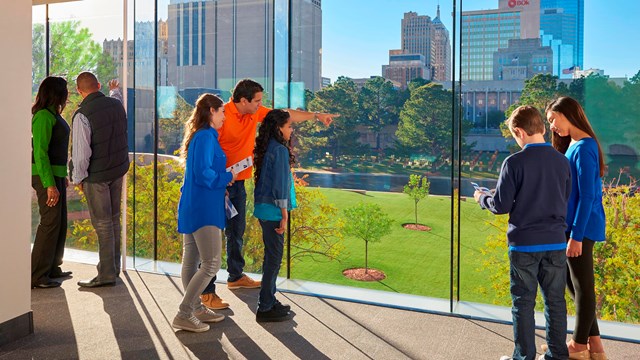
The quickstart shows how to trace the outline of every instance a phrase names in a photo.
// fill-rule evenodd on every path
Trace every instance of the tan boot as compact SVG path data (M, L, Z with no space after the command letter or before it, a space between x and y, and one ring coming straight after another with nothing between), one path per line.
M201 301L203 305L210 309L217 310L225 309L229 307L229 303L226 302L220 298L217 294L213 293L214 294L204 294L200 296Z

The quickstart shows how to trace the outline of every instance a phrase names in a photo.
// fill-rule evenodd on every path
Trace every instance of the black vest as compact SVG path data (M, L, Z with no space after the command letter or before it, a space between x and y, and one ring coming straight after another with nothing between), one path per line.
M110 97L106 97L102 92L96 92L87 96L82 102L76 112L84 115L88 120L91 130L91 148L92 152L88 170L88 177L83 181L92 182L105 182L114 180L122 176L128 171L129 163L127 136L127 120L125 111L120 101Z
M51 165L55 165L66 166L68 159L68 152L70 129L68 124L62 117L61 115L55 113L48 109L43 109L39 111L48 111L55 117L56 121L52 129L52 132L49 144L48 153L49 160ZM32 164L35 164L35 161L33 151L33 139L32 141Z

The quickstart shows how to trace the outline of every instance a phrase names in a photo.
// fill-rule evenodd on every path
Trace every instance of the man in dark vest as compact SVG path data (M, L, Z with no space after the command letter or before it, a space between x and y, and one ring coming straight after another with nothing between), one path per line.
M77 91L84 98L73 117L72 148L72 157L71 170L73 183L77 184L86 197L92 223L98 236L99 252L98 275L92 279L77 282L82 287L114 286L120 271L121 237L121 199L123 178L129 167L126 114L122 103L117 99L105 96L100 90L101 86L94 74L84 71L77 78ZM110 82L110 87L115 83Z

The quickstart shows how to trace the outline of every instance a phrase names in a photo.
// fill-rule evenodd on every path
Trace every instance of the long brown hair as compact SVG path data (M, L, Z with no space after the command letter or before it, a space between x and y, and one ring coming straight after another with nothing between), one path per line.
M67 81L64 78L55 76L47 76L41 83L38 90L35 101L31 109L32 115L43 109L53 106L58 116L61 113L66 105L68 97Z
M559 97L547 106L545 112L553 111L563 114L572 125L588 134L592 138L596 141L598 147L599 159L599 169L600 177L603 177L605 172L605 163L602 149L593 129L581 105L574 99L570 97ZM553 131L551 137L553 147L563 154L566 153L571 141L571 136L560 136Z
M268 112L259 128L254 151L254 164L255 171L254 176L256 183L259 179L265 154L269 143L272 138L286 147L289 151L289 163L292 167L295 163L295 156L294 156L291 148L290 141L285 140L281 131L279 130L290 120L290 115L287 111L279 109L275 109Z
M188 148L195 132L209 125L210 119L210 108L213 108L217 111L223 104L222 99L216 95L208 93L205 93L199 97L197 101L190 117L185 124L183 141L180 150L180 157L184 160L186 160L188 153Z

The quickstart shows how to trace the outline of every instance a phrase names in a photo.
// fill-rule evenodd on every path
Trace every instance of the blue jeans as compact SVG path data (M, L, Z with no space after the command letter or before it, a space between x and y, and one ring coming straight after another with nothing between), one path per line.
M112 181L96 183L83 182L83 188L89 210L91 221L98 237L99 249L99 262L97 266L98 274L97 279L100 281L114 281L120 272L121 240L121 203L123 180L123 176Z
M243 237L246 226L246 198L247 198L244 180L239 180L227 188L231 202L238 212L238 214L232 218L227 220L226 229L225 227L227 261L228 281L238 281L243 275L243 270L245 265L245 261L242 253L243 247ZM202 293L207 294L215 293L215 282L218 276L214 276Z
M512 312L515 348L512 357L516 360L534 360L536 356L535 335L535 321L534 317L536 293L539 283L542 293L545 307L546 331L546 340L549 348L545 354L545 359L568 359L568 353L566 345L567 317L566 304L564 295L566 283L566 254L564 250L555 251L529 252L510 251L510 289L513 303Z
M274 230L280 226L280 221L271 221L259 220L262 229L264 248L264 256L262 280L258 304L258 311L269 311L275 305L276 282L283 256L284 242L284 234L279 234Z

